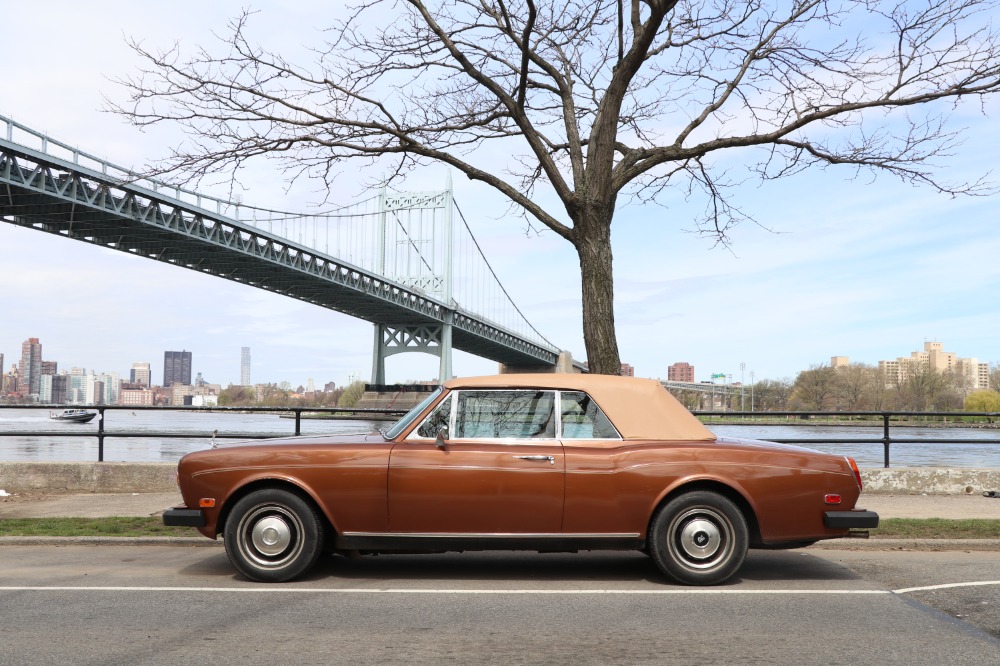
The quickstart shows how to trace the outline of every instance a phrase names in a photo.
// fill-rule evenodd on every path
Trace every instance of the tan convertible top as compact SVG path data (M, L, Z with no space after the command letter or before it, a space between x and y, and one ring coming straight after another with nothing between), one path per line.
M444 386L449 389L476 388L547 389L584 391L593 398L626 440L715 440L715 436L703 425L656 380L604 375L578 374L540 374L509 374L490 376L458 378L447 381Z

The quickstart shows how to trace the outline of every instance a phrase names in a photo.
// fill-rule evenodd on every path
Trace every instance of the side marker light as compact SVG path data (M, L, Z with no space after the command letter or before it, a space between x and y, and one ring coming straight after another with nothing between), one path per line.
M825 503L829 505L838 505L842 502L842 498L840 494L825 494Z
M216 502L214 498L201 498L199 501L199 508L212 508L215 506Z

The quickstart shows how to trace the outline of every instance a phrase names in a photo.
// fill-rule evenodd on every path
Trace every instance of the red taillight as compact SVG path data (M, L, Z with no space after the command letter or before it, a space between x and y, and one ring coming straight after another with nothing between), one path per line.
M850 457L845 457L854 473L855 477L859 490L863 490L863 485L860 471L855 460Z

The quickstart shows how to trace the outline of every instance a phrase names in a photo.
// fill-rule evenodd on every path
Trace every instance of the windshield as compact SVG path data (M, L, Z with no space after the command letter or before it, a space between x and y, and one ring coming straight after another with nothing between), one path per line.
M389 428L381 431L382 435L387 439L394 439L422 412L440 396L444 389L439 387L403 416L402 418Z

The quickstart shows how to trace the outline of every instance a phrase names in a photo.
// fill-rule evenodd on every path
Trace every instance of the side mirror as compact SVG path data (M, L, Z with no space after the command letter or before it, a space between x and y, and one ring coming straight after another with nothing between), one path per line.
M449 430L447 425L443 425L438 428L437 435L435 441L435 446L440 449L445 450L446 448L445 442L449 439Z

